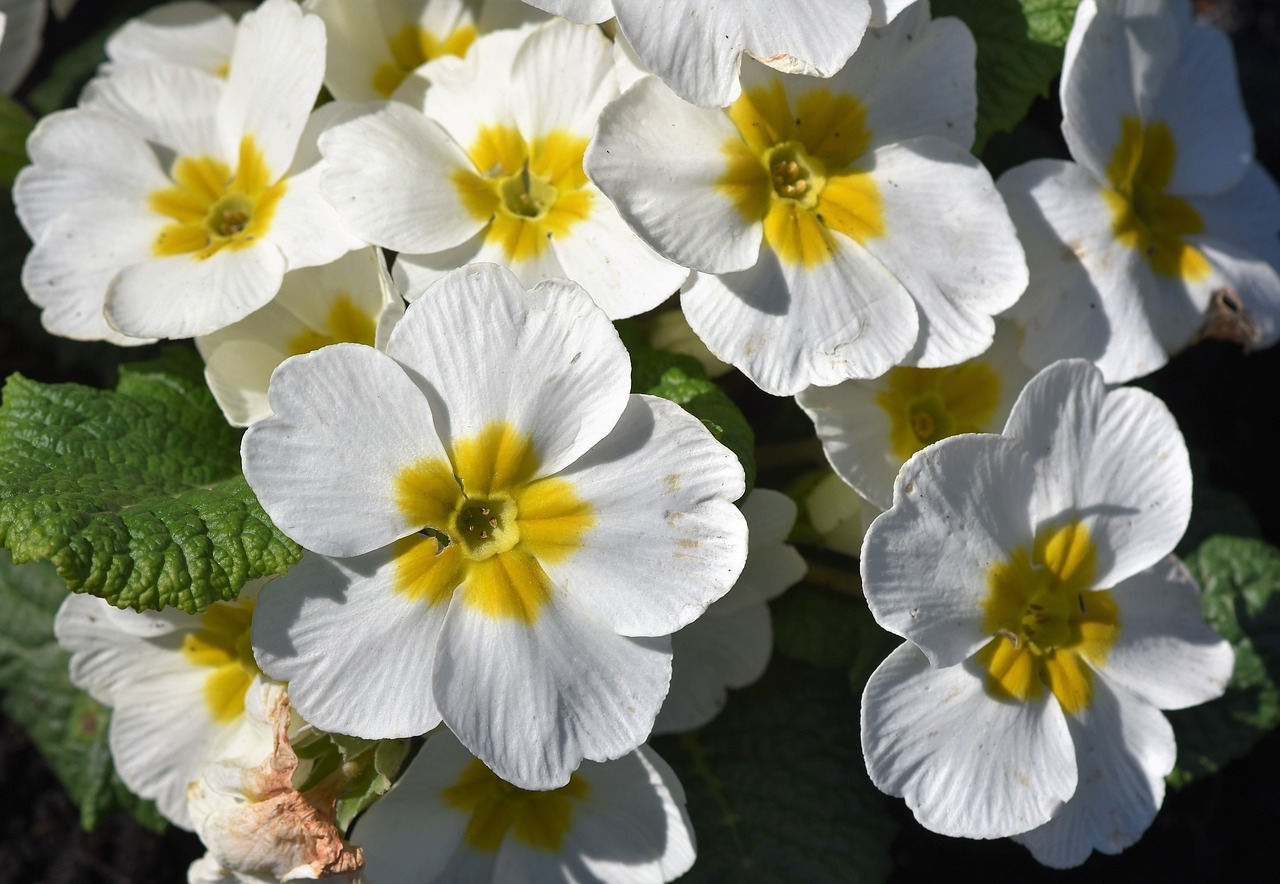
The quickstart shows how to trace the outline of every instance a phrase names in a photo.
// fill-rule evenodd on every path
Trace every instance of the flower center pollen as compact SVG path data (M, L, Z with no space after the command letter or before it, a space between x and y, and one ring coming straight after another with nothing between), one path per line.
M807 208L815 206L826 180L821 171L821 163L809 155L803 146L794 141L788 141L774 147L767 152L765 160L768 167L775 195L781 199L792 200Z
M448 534L463 546L469 558L480 561L513 548L519 542L520 536L517 517L517 507L513 498L504 495L483 499L463 498L455 514Z

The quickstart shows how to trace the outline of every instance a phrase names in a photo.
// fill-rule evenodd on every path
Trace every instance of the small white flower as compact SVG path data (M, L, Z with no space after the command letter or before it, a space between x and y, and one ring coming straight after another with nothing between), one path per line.
M384 347L394 324L404 312L404 305L385 268L385 260L379 248L371 247L350 252L332 264L292 271L285 276L279 293L272 302L244 319L213 334L197 338L195 342L205 360L207 382L230 424L245 427L269 414L268 385L272 371L287 358L342 341Z
M179 0L152 8L142 15L130 20L109 38L104 48L110 62L101 70L108 75L127 65L159 63L189 66L222 78L228 74L236 36L236 25L233 17L216 4L199 0Z
M739 96L739 66L744 54L783 72L821 77L832 77L857 49L869 24L878 27L889 23L912 0L793 0L781 6L771 0L741 0L710 4L694 0L673 0L657 5L647 0L526 0L532 5L576 22L595 24L616 16L619 30L645 65L661 77L674 92L687 101L706 107L725 107Z
M699 109L681 100L655 77L644 77L604 109L586 157L587 173L614 202L625 221L662 255L697 272L682 293L682 308L690 324L715 355L739 368L764 390L781 396L855 377L876 377L900 362L929 368L955 364L987 350L994 333L993 315L1013 304L1027 284L1023 253L990 175L969 152L976 115L973 38L955 19L930 20L928 3L919 3L885 28L872 30L845 67L828 80L779 74L752 62L743 66L744 93L726 110Z
M546 18L518 0L307 0L306 7L326 21L328 40L325 85L338 101L366 101L391 98L405 78L418 67L443 55L464 56L478 35Z
M805 505L810 522L827 547L855 558L860 556L864 536L871 523L883 511L864 498L835 473L829 471L805 497Z
M813 387L798 393L796 399L813 421L827 457L839 476L880 511L890 507L894 477L907 458L934 441L959 433L1000 432L1018 395L1033 373L1018 357L1016 331L1010 322L1000 320L992 346L986 352L953 367L925 369L905 366L892 369L884 376L871 380L850 380L832 387Z
M581 160L601 107L617 94L610 44L597 30L558 21L531 30L499 32L480 37L465 59L441 58L421 72L430 82L422 111L395 101L326 132L319 141L328 166L321 189L350 228L377 245L400 252L395 267L396 280L411 301L448 271L473 262L491 262L510 267L527 287L548 278L570 278L582 285L613 320L647 311L673 294L687 276L687 271L660 258L625 226L612 205L584 174Z
M946 835L989 838L1029 833L1023 840L1043 862L1074 866L1095 850L1117 852L1135 841L1151 822L1163 799L1163 779L1175 762L1174 732L1158 710L1192 706L1221 695L1232 672L1233 652L1201 619L1198 589L1171 552L1186 526L1191 504L1191 477L1185 445L1168 410L1151 394L1131 388L1108 392L1097 368L1075 359L1046 368L1023 389L1002 435L955 435L920 451L904 465L895 483L893 507L871 524L860 563L866 598L879 625L908 639L872 675L862 697L862 743L868 770L878 788L904 798L923 826Z
M1022 358L1037 368L1063 357L1086 357L1099 366L1110 383L1125 381L1155 371L1213 321L1243 310L1248 316L1235 335L1247 346L1269 346L1280 337L1280 190L1253 158L1251 134L1239 93L1229 39L1217 30L1192 24L1189 5L1177 3L1118 4L1112 0L1087 0L1080 5L1068 44L1061 84L1064 135L1075 162L1041 159L1006 172L998 182L1026 247L1033 277L1027 295L1011 312L1023 329Z
M522 789L563 786L581 759L604 760L629 752L646 739L670 681L670 634L693 620L736 581L746 557L746 522L731 501L743 493L743 468L698 420L668 401L630 394L630 361L608 320L579 287L559 279L526 291L507 270L475 264L446 277L395 326L385 352L342 343L285 361L271 379L272 416L250 427L243 440L244 473L277 526L319 556L307 558L264 592L254 624L254 653L266 672L287 681L298 712L320 729L375 739L422 734L443 721L475 755Z
M549 882L667 882L689 870L695 858L693 831L686 812L684 791L668 765L647 746L606 763L583 762L564 787L544 792L525 791L502 781L445 730L434 733L394 788L359 820L351 837L365 848L370 879L383 884L421 884L462 881L476 883L520 880Z
M749 530L748 556L741 575L730 592L710 606L700 618L672 635L672 674L670 690L654 725L654 735L692 730L710 722L726 704L728 688L743 688L762 677L772 652L772 626L768 602L804 577L806 566L804 559L786 540L796 519L796 505L785 495L773 490L757 488L740 504Z
M23 284L51 332L70 337L136 345L141 339L209 334L250 314L276 295L286 270L327 263L363 243L346 231L318 192L319 160L314 141L334 110L311 111L323 75L324 25L289 0L269 0L241 20L226 81L193 67L165 64L130 64L90 83L82 99L84 107L44 117L27 142L33 164L20 172L13 192L18 215L35 244L23 268Z
M70 675L73 684L113 709L108 742L117 772L132 792L155 801L160 812L178 827L192 828L185 797L188 783L194 780L220 738L243 723L246 695L262 680L248 641L258 586L250 583L234 603L215 602L203 615L190 615L171 609L159 612L121 610L94 596L70 594L57 612L54 627L59 644L71 654Z

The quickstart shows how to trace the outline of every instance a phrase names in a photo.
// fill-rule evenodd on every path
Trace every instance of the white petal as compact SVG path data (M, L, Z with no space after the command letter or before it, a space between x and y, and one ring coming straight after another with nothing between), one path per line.
M1258 255L1234 244L1207 238L1198 238L1193 242L1209 262L1212 271L1201 287L1208 292L1210 304L1224 289L1237 294L1243 313L1247 314L1250 327L1251 345L1257 349L1272 346L1280 336L1280 274L1276 273L1280 265L1280 242L1272 244L1269 255Z
M510 68L510 93L514 118L522 134L529 139L555 132L565 132L584 137L590 137L602 107L619 94L612 57L612 47L599 28L560 22L550 22L532 30L519 48Z
M32 2L5 3L4 17L0 22L0 93L11 94L21 83L39 55L46 16L45 4L39 0Z
M1098 678L1089 707L1067 721L1076 750L1079 784L1072 798L1047 824L1014 838L1029 849L1040 863L1055 868L1069 868L1083 863L1094 849L1106 854L1116 854L1135 843L1148 828L1162 803L1165 789L1164 777L1173 769L1176 753L1173 731L1164 716L1152 705Z
M287 574L264 588L253 616L252 637L255 658L265 673L288 683L291 701L305 721L322 730L377 740L422 735L441 721L432 694L433 660L447 607L407 597L392 588L397 560L391 546L363 556L344 560L308 555Z
M468 158L437 125L406 105L391 103L328 130L318 139L326 164L321 180L321 191L349 229L367 241L397 251L421 254L455 246L483 227L487 220L474 218L464 206L450 175L457 171L474 171Z
M863 693L861 730L864 756L872 782L884 792L903 796L916 818L926 829L953 837L996 838L1023 832L1045 823L1077 788L1077 770L1067 721L1056 701L1024 703L998 701L985 692L980 672L970 671L968 663L940 670L930 668L924 655L908 641L893 651L873 673Z
M369 3L346 0L311 0L307 8L325 21L327 38L326 51L325 86L338 101L372 101L386 98L373 85L374 75L382 65L397 66L389 48L387 35L377 13L369 9Z
M619 28L648 67L661 77L685 100L707 107L725 107L739 95L738 68L743 52L781 71L828 77L840 69L859 44L871 16L867 4L821 0L791 0L786 13L780 16L772 0L740 0L734 4L706 6L698 0L668 0L659 16L647 0L613 0Z
M1065 520L1079 520L1087 529L1098 559L1093 587L1107 588L1153 565L1171 552L1187 526L1191 505L1191 474L1186 447L1172 414L1156 396L1133 387L1107 391L1100 372L1084 360L1068 360L1045 369L1027 384L1014 407L1003 435L1021 440L1032 453L1036 474L1036 516L1041 526L1061 527Z
M291 0L269 0L244 16L238 26L224 96L218 109L218 123L227 157L237 155L243 137L252 137L263 156L264 165L277 179L291 166L297 146L323 80L326 39L324 25L318 17L304 14L300 6Z
M419 68L413 77L429 83L421 108L428 118L439 125L463 151L471 150L487 127L516 126L515 85L512 69L513 58L530 37L529 31L504 31L486 35L476 41L465 57L443 56ZM407 101L409 96L399 91L393 97L398 101ZM522 130L521 134L529 141L534 133ZM551 88L563 89L568 85L561 81ZM489 169L478 169L482 175Z
M770 614L767 605L760 603L726 612L719 611L717 602L701 617L672 635L672 669L671 686L654 726L654 734L676 733L695 729L709 722L721 711L727 700L727 689L744 687L759 679L766 669L772 651L772 634Z
M1231 646L1204 622L1199 589L1190 573L1175 557L1171 556L1115 586L1112 597L1119 608L1120 632L1115 644L1108 651L1103 672L1107 680L1129 690L1160 709L1181 709L1221 697L1233 672L1234 654Z
M596 24L613 17L612 0L526 0L530 5L575 22L589 24Z
M993 315L1013 305L1028 285L1027 265L1014 226L989 174L976 158L954 142L933 138L921 138L876 150L870 174L878 185L888 235L867 240L865 248L895 274L916 301L920 316L920 336L909 363L925 367L950 366L979 355L989 348L994 334Z
M27 140L26 149L32 164L19 171L12 193L17 214L32 241L39 241L52 221L66 211L83 211L88 197L144 203L148 193L171 186L145 141L120 121L99 112L76 109L56 112L41 119Z
M623 635L664 636L693 621L711 602L725 594L740 575L746 556L747 527L741 512L730 502L743 494L744 479L741 466L730 451L714 441L701 422L675 404L655 397L633 395L612 433L558 475L590 506L593 524L581 539L581 545L562 560L542 563L553 582Z
M718 191L716 183L728 170L722 146L742 139L725 113L687 105L656 78L644 78L601 112L595 136L588 146L583 163L588 175L614 204L622 218L659 254L685 267L716 273L748 269L756 262L764 229L761 220L746 221L730 199Z
M246 478L277 525L309 549L328 555L350 556L368 552L419 529L397 503L395 482L402 471L424 459L448 460L447 452L434 432L431 407L401 366L374 348L352 344L336 344L286 361L274 372L270 388L270 403L275 415L250 427L242 442L242 459Z
M1025 362L1039 368L1061 358L1085 357L1099 365L1109 383L1121 382L1152 372L1167 361L1168 355L1157 336L1147 305L1167 310L1179 304L1162 302L1150 264L1135 250L1124 247L1113 237L1111 216L1102 196L1102 183L1081 166L1046 159L1022 165L1004 174L998 183L1025 248L1031 276L1027 292L1010 311L1025 333L1021 354Z
M626 406L630 385L629 361L617 333L583 290L566 280L548 280L527 292L508 270L489 264L474 264L450 274L410 307L391 335L387 353L427 380L426 391L441 435L448 444L474 437L495 421L503 421L529 437L540 460L538 475L551 475L570 463L609 432ZM476 361L477 341L485 355L482 363Z
M624 755L646 740L670 679L670 642L664 638L630 639L614 634L603 620L566 597L558 595L540 610L536 622L529 625L513 619L495 619L454 597L435 657L434 696L448 726L463 744L505 780L522 788L544 790L563 786L583 758L600 761Z
M990 594L989 576L992 566L1008 560L1012 550L1030 545L1035 518L1032 502L1034 475L1027 449L1012 439L974 434L949 437L917 453L903 465L894 486L893 507L872 523L862 547L861 572L867 601L879 625L916 643L934 666L951 666L970 656L992 637L984 630L982 601Z
M732 591L716 604L721 611L727 611L771 600L802 579L807 568L804 558L786 541L795 523L798 507L788 496L774 490L757 487L739 504L749 528L747 562Z
M217 109L225 90L223 80L196 68L173 64L139 64L122 68L110 76L96 78L87 85L81 96L80 106L116 117L148 141L173 151L179 156L206 157L234 163L239 145L229 152L225 149L217 128Z
M892 272L854 241L839 234L831 234L836 247L830 259L810 269L780 261L772 249L762 249L757 265L748 271L713 276L698 273L682 295L681 304L691 327L717 357L734 365L768 393L788 396L812 385L829 386L851 377L876 377L903 360L917 339L919 318L912 298Z
M186 0L156 7L129 21L111 36L105 47L108 58L117 65L160 62L188 65L216 75L224 70L229 61L235 37L235 24L230 16L213 4L199 0Z

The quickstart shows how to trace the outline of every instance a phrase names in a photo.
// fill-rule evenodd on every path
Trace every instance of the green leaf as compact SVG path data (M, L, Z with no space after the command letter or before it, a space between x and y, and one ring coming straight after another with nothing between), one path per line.
M8 189L12 187L17 171L28 163L25 147L25 141L34 125L34 120L18 103L8 96L0 94L0 187Z
M746 490L750 491L755 481L754 434L750 425L736 405L715 383L704 376L701 367L695 363L696 370L691 371L676 365L664 371L657 384L640 391L673 401L701 420L716 439L731 450L738 457L746 474Z
M227 426L202 380L199 360L190 350L174 348L164 359L122 367L116 391L103 391L73 384L43 385L14 374L5 384L0 415L0 545L10 549L16 562L50 558L69 588L103 597L116 606L140 609L174 606L193 614L216 601L235 599L245 581L283 572L301 557L301 549L273 526L239 471L239 431Z
M884 881L892 869L888 848L895 829L883 797L867 779L859 747L858 708L842 674L777 659L762 681L733 695L723 713L708 727L685 735L654 740L654 749L673 766L685 790L698 844L698 860L682 882L806 882L810 884Z
M0 621L0 685L4 689L2 711L23 727L61 781L79 809L82 826L89 831L116 809L125 809L151 830L160 831L167 825L152 803L141 799L129 792L115 773L107 743L110 711L71 685L68 675L69 655L58 646L53 633L53 622L57 609L68 592L47 563L13 566L7 554L0 550L0 602L6 614Z
M775 651L817 667L846 670L858 659L865 630L864 619L871 619L867 606L862 599L801 583L771 603Z
M346 835L358 814L389 790L413 746L413 741L406 739L375 741L337 734L319 734L314 738L292 748L299 758L314 761L314 765L299 788L299 792L306 792L316 788L342 768L343 785L336 801L335 822L338 829Z
M954 16L962 19L973 33L977 44L977 72L978 118L974 151L979 154L992 133L1010 130L1022 119L1036 96L1047 95L1050 86L1062 67L1063 51L1079 0L933 0L932 10L935 17Z
M1178 743L1178 762L1168 781L1179 787L1247 754L1259 740L1280 723L1280 550L1259 540L1216 535L1207 541L1185 562L1204 588L1203 607L1207 622L1233 645L1236 656L1235 671L1223 697L1190 709L1168 712Z

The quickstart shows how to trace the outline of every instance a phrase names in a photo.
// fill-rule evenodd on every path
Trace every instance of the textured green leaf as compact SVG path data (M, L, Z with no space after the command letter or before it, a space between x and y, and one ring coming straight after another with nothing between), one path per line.
M704 376L701 367L695 364L697 371L691 372L678 366L670 367L662 374L658 383L640 391L673 401L701 420L717 440L730 449L739 458L746 474L746 486L748 493L755 483L754 434L750 425L736 405L715 383Z
M7 554L0 550L0 601L6 614L0 621L0 686L3 690L3 712L22 726L65 786L78 808L83 828L91 830L114 809L125 809L148 827L160 832L166 825L152 803L130 794L114 771L107 741L110 711L71 685L68 675L69 656L57 645L53 632L53 619L68 591L47 563L13 566Z
M1079 0L932 0L932 10L935 17L954 16L963 20L973 33L977 44L978 121L974 150L979 153L992 133L1011 130L1024 116L1036 96L1045 95L1062 66L1063 51Z
M844 884L887 880L891 867L889 845L895 830L883 797L867 779L859 747L858 708L841 673L776 659L767 675L755 685L733 694L724 712L708 727L685 735L654 740L654 748L673 766L685 789L698 843L698 860L682 882L840 882Z
M1208 539L1186 562L1204 589L1203 607L1207 622L1234 646L1236 657L1235 670L1225 695L1214 701L1194 708L1166 713L1174 727L1178 744L1178 760L1169 782L1179 786L1217 770L1230 761L1248 753L1260 739L1280 723L1280 550L1260 540L1220 536Z
M202 380L198 358L188 350L174 349L165 359L122 367L116 391L103 391L72 384L42 385L16 375L6 381L0 415L0 546L8 547L17 562L50 558L70 589L95 594L120 607L159 609L171 605L194 614L216 601L234 599L247 580L283 572L300 557L301 550L273 526L240 473L238 431L226 424Z
M18 170L28 162L24 143L34 124L34 120L18 103L8 96L0 94L0 187L11 188Z
M864 620L871 619L864 600L802 583L771 603L775 651L787 656L821 668L848 669L858 659L865 628Z

